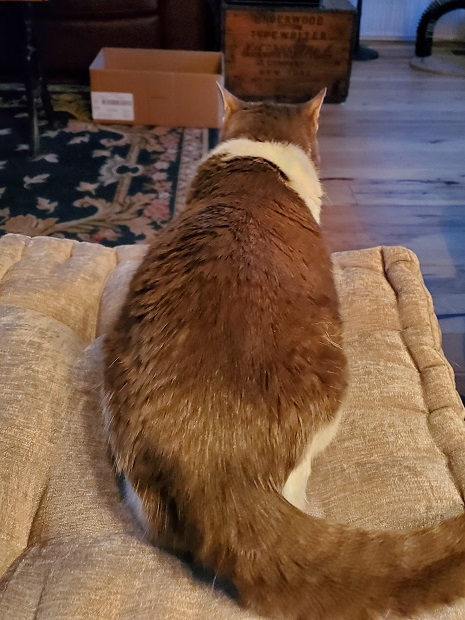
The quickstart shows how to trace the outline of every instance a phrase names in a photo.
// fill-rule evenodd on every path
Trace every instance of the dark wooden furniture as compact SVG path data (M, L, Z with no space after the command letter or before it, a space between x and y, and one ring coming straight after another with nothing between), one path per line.
M247 5L240 5L222 1L222 29L225 58L225 86L239 97L246 99L270 99L293 102L307 100L325 86L328 90L326 101L338 103L346 99L348 92L357 13L353 5L347 0L324 0L319 7L307 6L303 1L300 6L274 6L257 2Z
M206 27L205 21L206 0L50 0L37 6L36 16L37 32L44 64L47 68L48 75L58 79L70 77L87 80L89 66L102 47L185 49L200 50L205 49ZM15 66L15 55L10 52L16 47L16 42L6 23L4 16L9 10L7 1L0 4L0 73L5 74Z

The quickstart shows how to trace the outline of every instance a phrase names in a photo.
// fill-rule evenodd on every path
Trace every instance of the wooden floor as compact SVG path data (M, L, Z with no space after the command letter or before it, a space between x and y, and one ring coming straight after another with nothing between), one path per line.
M323 225L332 250L337 251L380 245L403 245L413 250L419 257L425 282L432 295L443 334L443 348L455 372L459 392L465 396L465 79L412 70L408 62L414 53L413 44L376 43L372 46L381 54L378 60L353 63L349 95L345 104L324 105L320 123L321 174L327 194L323 217Z

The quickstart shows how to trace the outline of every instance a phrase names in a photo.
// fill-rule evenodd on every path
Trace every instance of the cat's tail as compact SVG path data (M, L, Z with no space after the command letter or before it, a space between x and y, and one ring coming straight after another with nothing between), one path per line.
M276 492L271 494L256 488L246 497L235 496L231 504L221 511L224 519L220 546L205 544L202 560L234 583L243 604L266 617L282 620L371 620L389 612L395 617L403 617L447 603L465 595L465 514L426 529L408 532L366 532L331 523L305 514L294 507Z

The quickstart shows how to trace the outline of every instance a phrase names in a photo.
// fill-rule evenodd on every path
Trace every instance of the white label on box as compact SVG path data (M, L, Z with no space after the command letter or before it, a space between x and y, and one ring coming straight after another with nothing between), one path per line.
M134 121L134 99L132 93L102 92L91 92L92 114L94 120L105 120Z

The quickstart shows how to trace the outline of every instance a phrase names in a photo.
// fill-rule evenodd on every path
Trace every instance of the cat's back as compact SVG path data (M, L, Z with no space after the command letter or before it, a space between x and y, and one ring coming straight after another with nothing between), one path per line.
M175 368L180 377L195 374L196 381L207 382L215 377L261 398L264 391L273 401L281 391L296 392L316 382L334 386L336 373L341 375L340 389L344 383L342 370L345 363L341 348L341 329L329 255L317 223L302 198L286 185L283 171L273 163L256 157L225 158L213 155L201 166L191 188L186 210L174 224L163 231L148 253L133 281L129 298L119 323L121 355L129 350L135 350L141 365L161 369Z

